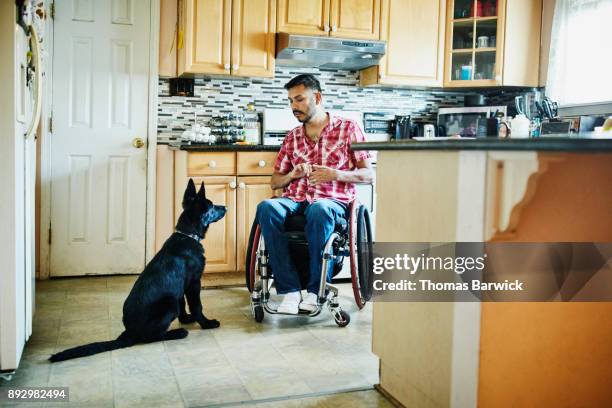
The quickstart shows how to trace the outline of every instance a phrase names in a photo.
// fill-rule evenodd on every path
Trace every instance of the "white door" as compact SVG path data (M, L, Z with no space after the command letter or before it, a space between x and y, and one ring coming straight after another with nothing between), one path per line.
M150 4L149 0L55 0L53 72L53 108L51 213L50 276L61 276L139 273L145 264L146 163L146 148L133 146L134 139L139 138L146 142L148 115Z

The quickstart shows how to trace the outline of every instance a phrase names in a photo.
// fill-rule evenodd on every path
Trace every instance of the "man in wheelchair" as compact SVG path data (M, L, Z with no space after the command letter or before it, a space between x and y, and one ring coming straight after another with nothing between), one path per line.
M293 113L302 124L289 132L284 140L276 160L271 181L272 189L285 189L281 198L265 200L258 205L256 218L267 247L270 265L274 275L277 293L285 295L276 312L297 315L300 309L311 312L316 309L321 277L322 261L324 247L333 232L337 217L346 218L347 206L355 197L354 183L370 183L373 176L370 164L370 154L366 151L351 151L351 143L365 141L365 137L358 125L352 120L332 116L323 109L320 82L311 74L301 74L290 80L285 86ZM306 297L302 299L301 292L302 286L295 266L290 258L288 242L284 234L284 224L288 215L303 214L306 220L305 233L308 244L310 263ZM331 280L333 264L327 270L327 281Z

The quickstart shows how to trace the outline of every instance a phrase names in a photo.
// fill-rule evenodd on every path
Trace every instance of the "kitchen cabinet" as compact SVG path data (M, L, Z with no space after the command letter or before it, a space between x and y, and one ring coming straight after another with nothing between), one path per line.
M274 77L274 67L276 20L276 0L181 0L179 4L178 29L178 75L191 76L199 74L211 74L241 76Z
M612 395L609 391L612 309L611 302L537 302L518 301L478 302L412 302L407 295L403 302L372 302L372 350L380 359L380 389L406 407L471 407L564 406L569 401L589 401L583 405L612 406ZM597 153L546 151L541 147L532 147L543 151L447 150L379 150L377 160L377 242L496 242L505 244L541 242L609 242L612 238L612 185L609 180L612 169L612 155L602 150ZM543 267L538 272L541 293L546 293L544 281L557 282ZM411 189L401 191L396 187L405 181L405 174L411 174ZM537 264L556 263L559 258L555 252L554 258L537 257ZM530 274L514 264L517 279L523 280ZM568 280L558 286L566 288L577 270L571 269ZM517 300L526 295L500 295L506 300ZM562 299L560 295L549 291L551 299ZM416 345L426 345L415 352ZM546 361L546 375L541 371ZM583 383L589 387L570 386ZM459 177L443 177L449 173ZM511 264L522 262L515 258Z
M445 18L446 14L446 0L423 1L419 0L382 0L381 21L381 32L380 39L387 42L387 52L378 65L363 70L360 75L360 86L381 85L430 86L441 87L443 83Z
M542 0L447 0L447 11L444 87L502 86L538 86L541 18L542 14Z
M160 17L159 52L159 60L158 75L161 77L177 77L177 29L178 7L177 0L160 0Z
M197 152L175 151L174 156L174 200L175 204L174 221L175 224L182 210L181 204L184 191L191 177L198 186L203 180L206 190L206 195L213 203L227 206L226 217L210 226L205 239L206 271L211 273L244 271L244 260L251 225L255 217L257 205L274 194L270 187L270 180L277 152Z
M329 36L343 38L348 38L378 40L380 36L380 0L311 0L307 1L289 0L279 0L278 9L278 31L295 34Z

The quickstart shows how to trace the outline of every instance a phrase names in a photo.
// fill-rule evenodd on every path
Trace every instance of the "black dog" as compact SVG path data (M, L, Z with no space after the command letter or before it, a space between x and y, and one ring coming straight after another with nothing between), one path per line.
M226 207L215 205L205 197L204 182L197 193L194 182L190 179L182 201L183 211L179 218L175 232L170 237L137 279L123 306L123 322L125 330L116 340L93 343L69 349L53 355L48 359L52 362L87 356L116 349L128 347L138 343L147 343L165 340L183 339L188 335L188 331L182 328L168 331L171 322L178 317L181 323L197 322L203 329L219 328L220 324L217 320L207 319L202 312L202 306L200 298L201 277L205 265L204 250L199 241L205 236L210 224L223 218L226 212ZM185 303L186 296L191 314L186 314Z

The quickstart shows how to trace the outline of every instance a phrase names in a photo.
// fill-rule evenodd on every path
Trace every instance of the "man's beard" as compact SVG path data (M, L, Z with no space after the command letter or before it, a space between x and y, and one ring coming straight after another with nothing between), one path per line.
M309 109L308 113L301 111L297 110L293 110L293 113L294 115L299 122L304 124L308 122L314 115L316 111L313 109ZM296 113L300 113L303 115L302 119L301 119L296 116L295 115Z

